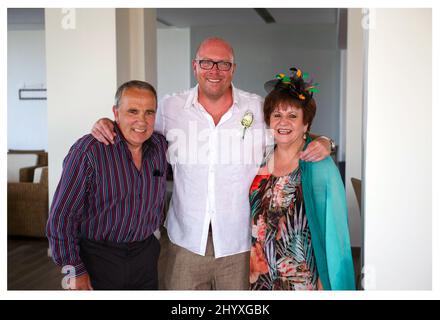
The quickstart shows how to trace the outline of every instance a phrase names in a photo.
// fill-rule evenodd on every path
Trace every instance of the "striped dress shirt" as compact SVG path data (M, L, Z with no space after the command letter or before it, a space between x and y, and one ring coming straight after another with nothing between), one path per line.
M52 202L47 227L47 235L55 264L74 267L76 276L86 273L85 267L79 256L79 242L83 237L90 240L122 243L126 243L143 240L150 236L163 222L163 209L166 190L166 173L167 167L166 152L167 144L165 138L156 132L143 144L143 151L141 169L136 168L126 142L115 123L116 138L114 144L107 146L99 142L89 134L78 140L71 148L63 163L63 172Z

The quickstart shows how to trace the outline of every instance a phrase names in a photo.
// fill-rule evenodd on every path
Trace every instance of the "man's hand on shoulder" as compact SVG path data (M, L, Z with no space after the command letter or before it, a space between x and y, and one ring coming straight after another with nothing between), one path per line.
M114 131L114 125L112 121L110 119L106 118L101 118L94 124L92 128L91 133L98 141L107 145L112 144L114 144L114 136L115 138L116 134Z
M320 161L324 159L331 154L331 146L329 141L325 138L321 137L317 137L317 138L310 142L306 149L302 152L300 154L300 159L305 161L316 162Z

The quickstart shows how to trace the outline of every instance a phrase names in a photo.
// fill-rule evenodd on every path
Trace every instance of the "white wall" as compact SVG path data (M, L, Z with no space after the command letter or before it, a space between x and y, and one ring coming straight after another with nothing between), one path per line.
M118 86L127 81L134 80L140 80L148 82L155 87L157 83L157 68L156 45L156 9L122 8L116 10L116 30L117 52L117 82Z
M432 33L431 24L432 18L430 9L377 9L375 19L375 29L369 30L368 47L368 80L365 159L365 263L369 271L367 274L366 289L393 290L430 290L432 286L432 202L431 177L432 165L431 161L432 65Z
M27 25L13 26L8 25L8 44L7 48L8 52L8 120L7 139L8 149L48 149L47 104L45 100L19 100L18 95L18 90L22 88L46 88L45 34L40 26L31 28Z
M99 118L106 116L113 119L111 109L116 88L116 50L115 9L76 9L75 15L70 17L75 23L74 29L63 29L63 22L68 14L62 14L61 9L45 9L46 27L46 44L48 101L49 159L50 172L49 177L49 191L51 200L61 174L62 162L72 144L85 134L89 133L93 123Z
M314 132L332 137L339 143L339 117L340 55L337 43L337 25L335 24L256 25L226 26L212 27L191 27L191 57L193 57L200 41L209 36L220 36L231 43L235 51L237 70L234 77L234 83L238 88L266 96L263 85L266 81L274 78L278 72L288 72L288 68L292 66L300 66L305 71L316 75L316 81L320 83L319 92L316 97L318 111L312 126L312 132ZM192 84L196 82L192 77Z
M190 44L190 28L173 28L169 29L157 29L157 51L158 73L158 80L157 89L158 99L162 98L166 94L181 91L190 88L191 67Z
M134 51L137 51L138 47L138 43L131 38L130 34L137 30L135 22L135 17L136 9L124 8L115 9L116 21L116 44L117 50L116 54L117 58L117 84L118 86L132 79L144 80L143 69L144 71L144 65L140 66L138 61L134 59ZM139 71L141 73L140 78L138 75Z
M346 139L346 153L345 157L346 161L346 175L345 180L347 204L349 213L350 231L352 246L361 247L361 223L359 207L354 192L351 180L352 177L361 179L362 151L362 109L363 69L363 31L361 27L361 9L348 9L348 17L346 63L346 83L345 92L346 106L345 110L346 122L346 131L345 135Z
M144 49L145 69L145 73L146 77L145 80L156 88L157 86L157 40L156 13L156 9L152 8L147 9L140 9L143 11L144 23L144 39Z

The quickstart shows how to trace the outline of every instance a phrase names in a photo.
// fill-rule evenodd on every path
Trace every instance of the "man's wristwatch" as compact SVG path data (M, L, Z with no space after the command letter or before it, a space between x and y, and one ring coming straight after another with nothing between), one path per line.
M325 136L320 136L320 137L325 139L329 141L330 145L330 153L334 153L336 150L336 145L333 139L330 138Z
M329 140L331 148L331 153L334 153L336 150L336 145L333 139L331 139Z

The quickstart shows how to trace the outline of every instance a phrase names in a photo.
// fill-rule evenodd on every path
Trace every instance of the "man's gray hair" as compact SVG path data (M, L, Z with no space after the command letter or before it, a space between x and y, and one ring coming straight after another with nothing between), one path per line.
M135 88L150 91L154 96L157 103L157 94L155 88L147 82L138 80L132 80L127 82L126 82L120 86L119 87L116 92L115 97L114 104L116 108L120 108L119 107L120 100L125 90L131 88Z

